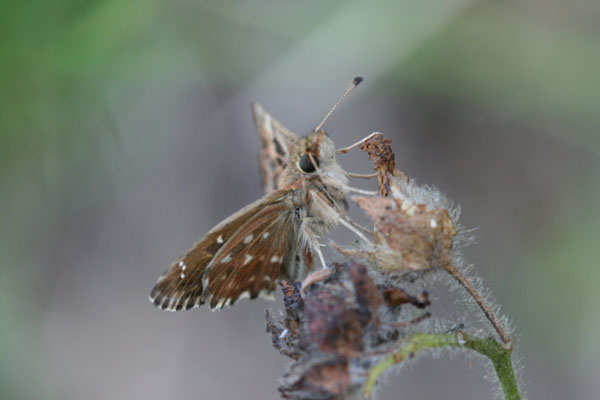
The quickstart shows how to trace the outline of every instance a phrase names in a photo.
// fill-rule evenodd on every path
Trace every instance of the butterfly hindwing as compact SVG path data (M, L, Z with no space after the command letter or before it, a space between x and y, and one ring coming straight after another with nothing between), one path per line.
M291 154L295 146L300 140L298 136L286 128L263 109L261 105L257 103L252 103L252 110L256 128L261 139L260 160L260 169L263 188L268 193L278 188L278 181L279 177L289 162Z

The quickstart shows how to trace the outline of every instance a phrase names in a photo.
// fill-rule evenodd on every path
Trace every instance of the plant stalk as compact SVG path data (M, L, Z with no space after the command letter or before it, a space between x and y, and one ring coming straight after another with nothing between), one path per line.
M367 398L371 396L373 387L383 372L393 365L398 364L422 351L442 347L449 347L466 348L484 355L492 362L503 392L505 400L520 400L520 394L511 359L511 350L504 347L493 338L483 339L475 337L470 337L461 330L454 333L444 333L434 334L416 333L406 339L404 346L387 357L371 368L363 390L363 396Z

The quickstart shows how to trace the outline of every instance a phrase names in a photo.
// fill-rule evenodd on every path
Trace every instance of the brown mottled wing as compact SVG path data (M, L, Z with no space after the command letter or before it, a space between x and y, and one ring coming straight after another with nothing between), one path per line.
M232 305L238 300L244 298L255 298L260 295L269 296L274 290L283 265L290 257L289 253L295 248L292 236L294 229L294 208L283 202L264 207L262 211L254 216L227 242L210 263L204 276L202 282L206 290L206 301L213 310Z
M297 135L291 132L264 110L261 105L257 103L252 103L252 110L255 123L258 132L261 139L261 147L259 155L260 159L260 169L263 188L267 194L278 188L278 180L281 173L288 163L292 152L299 139Z
M207 288L203 285L204 276L207 272L212 261L222 248L239 241L236 235L240 232L245 232L248 226L254 226L258 229L261 225L255 225L259 220L262 224L266 223L264 218L266 210L283 210L289 190L280 190L269 194L257 201L245 207L220 223L210 231L187 252L172 264L159 279L151 292L150 299L156 306L166 310L175 311L197 307L203 304L208 295Z

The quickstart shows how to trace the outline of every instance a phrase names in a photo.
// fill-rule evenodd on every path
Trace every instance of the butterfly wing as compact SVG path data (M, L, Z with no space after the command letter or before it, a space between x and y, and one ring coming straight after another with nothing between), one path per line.
M206 290L206 301L213 310L232 305L238 300L244 298L255 298L260 295L268 297L276 288L276 282L282 271L282 266L288 263L295 251L294 228L294 209L282 202L267 206L254 216L227 242L210 263L204 276L202 283Z
M247 290L250 298L266 290L273 290L271 283L276 280L281 268L281 263L272 263L261 267L272 279L268 282L261 276L250 274L251 268L258 268L256 262L243 264L246 259L240 252L243 244L248 250L255 244L254 240L264 236L266 232L273 232L275 221L283 221L280 217L290 210L286 201L290 190L278 190L245 207L223 221L210 231L187 252L172 264L159 279L151 292L150 299L157 307L172 311L197 307L205 303L207 299L211 301L211 308L215 308L221 298L228 299L228 304L233 304ZM236 297L232 287L224 286L230 282L239 282L238 273L242 281L246 276L246 281L239 287L240 291ZM285 227L277 223L276 227L280 238L286 236ZM237 263L221 262L235 254ZM251 231L256 237L248 243L247 238ZM225 299L219 306L225 305ZM280 244L278 239L274 244ZM255 277L250 282L250 277Z
M279 177L290 161L290 156L301 139L295 134L285 127L262 108L261 104L253 103L252 108L253 115L257 131L261 139L260 160L260 169L263 188L267 194L268 193L278 188ZM288 265L288 273L290 279L298 279L313 268L313 255L310 246L304 246L303 249L295 254L295 259L290 261Z
M300 140L298 136L286 128L263 109L261 105L257 103L252 103L252 110L256 128L261 138L261 147L259 155L260 159L260 169L263 188L267 194L278 188L278 181L279 177L289 162L290 156L295 146Z

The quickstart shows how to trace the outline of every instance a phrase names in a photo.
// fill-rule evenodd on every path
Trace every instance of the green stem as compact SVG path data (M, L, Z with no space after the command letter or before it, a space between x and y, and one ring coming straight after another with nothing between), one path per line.
M443 347L451 347L466 348L478 352L491 360L503 391L505 400L520 400L520 395L511 360L511 350L505 348L493 338L485 339L471 337L461 331L451 334L434 334L416 333L409 337L403 347L385 358L370 369L363 393L364 397L370 397L372 390L380 375L388 368L403 361L408 358L412 358L418 352L425 350Z

